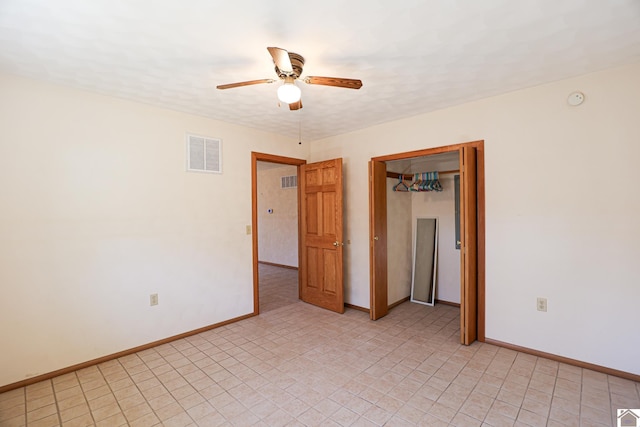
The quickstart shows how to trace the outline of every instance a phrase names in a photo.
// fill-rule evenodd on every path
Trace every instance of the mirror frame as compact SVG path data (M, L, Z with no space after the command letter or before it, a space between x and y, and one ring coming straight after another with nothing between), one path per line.
M415 226L414 233L413 252L412 277L411 294L410 301L413 302L431 306L434 306L435 302L435 297L437 273L438 249L438 226L439 221L437 217L416 217L414 222ZM421 236L418 233L420 220L434 220L433 253L431 268L431 279L420 278L416 280L418 253L419 244L422 244L424 239L420 239ZM423 283L430 283L430 288L427 292L427 300L416 299L416 282L419 285ZM424 292L420 292L420 294L424 294Z

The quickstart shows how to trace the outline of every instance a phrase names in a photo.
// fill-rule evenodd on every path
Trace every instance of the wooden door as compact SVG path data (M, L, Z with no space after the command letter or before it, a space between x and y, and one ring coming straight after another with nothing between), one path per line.
M300 194L301 202L300 209L301 247L299 276L300 284L300 296L303 301L340 313L344 313L343 266L343 213L342 158L302 165L300 169Z
M476 148L467 146L463 146L460 151L460 218L461 252L461 310L460 314L461 330L461 344L468 345L477 339L477 218L477 211Z
M388 306L387 257L387 212L386 189L386 162L372 161L369 163L370 189L370 270L370 318L374 321L388 314Z

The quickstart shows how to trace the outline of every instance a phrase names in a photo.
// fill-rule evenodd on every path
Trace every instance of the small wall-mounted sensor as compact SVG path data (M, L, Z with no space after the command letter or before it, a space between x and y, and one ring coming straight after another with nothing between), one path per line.
M272 210L271 208L267 210L268 214L273 214L273 208Z
M570 106L577 106L581 105L584 101L585 97L583 93L577 91L572 93L568 96L567 101Z

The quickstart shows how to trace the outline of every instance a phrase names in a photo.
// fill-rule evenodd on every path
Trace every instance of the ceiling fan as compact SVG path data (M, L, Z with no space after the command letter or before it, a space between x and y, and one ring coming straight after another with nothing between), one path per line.
M277 93L280 101L289 105L290 110L297 110L302 108L301 97L301 90L295 85L295 80L299 79L302 73L304 64L304 59L301 55L275 47L269 47L267 48L273 59L276 73L279 79L284 81L283 85L279 87ZM363 86L361 80L344 78L324 77L308 76L301 79L305 83L354 89L358 89ZM261 79L221 85L217 85L217 89L227 89L244 86L267 83L273 83L277 81L276 79Z

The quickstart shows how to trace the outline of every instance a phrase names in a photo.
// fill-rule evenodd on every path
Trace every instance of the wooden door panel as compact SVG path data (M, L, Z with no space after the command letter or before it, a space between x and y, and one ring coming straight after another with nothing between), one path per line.
M335 193L323 193L323 214L322 216L324 221L323 226L323 234L326 236L336 237L336 212L335 214L336 206L336 197Z
M318 234L317 207L317 194L309 194L304 202L306 206L305 212L306 210L307 214L304 219L306 220L307 232L311 234Z
M388 314L387 250L387 210L386 187L386 163L377 161L371 161L369 174L370 178L370 299L370 319L376 320Z
M318 185L318 170L310 169L312 170L307 170L305 175L304 176L304 180L308 188L316 185Z
M323 176L322 183L324 185L329 185L334 184L337 182L336 169L334 168L324 168L322 172L323 172Z
M323 278L323 287L322 292L328 294L335 295L337 291L336 286L337 280L336 276L337 266L337 251L333 250L324 250L322 258L324 266L322 270L325 274Z
M307 165L301 166L301 181L300 194L303 199L301 217L301 240L303 249L301 263L301 299L306 302L341 313L344 311L342 221L342 158Z
M460 196L461 258L461 311L460 315L461 329L461 344L469 345L477 339L477 194L476 149L472 147L461 147L460 152L460 177L461 189Z
M318 249L313 247L306 247L306 259L310 260L307 264L307 272L306 276L307 280L307 284L306 287L303 287L303 295L305 292L306 288L318 289L319 271L318 266L317 259L319 259L318 254Z

